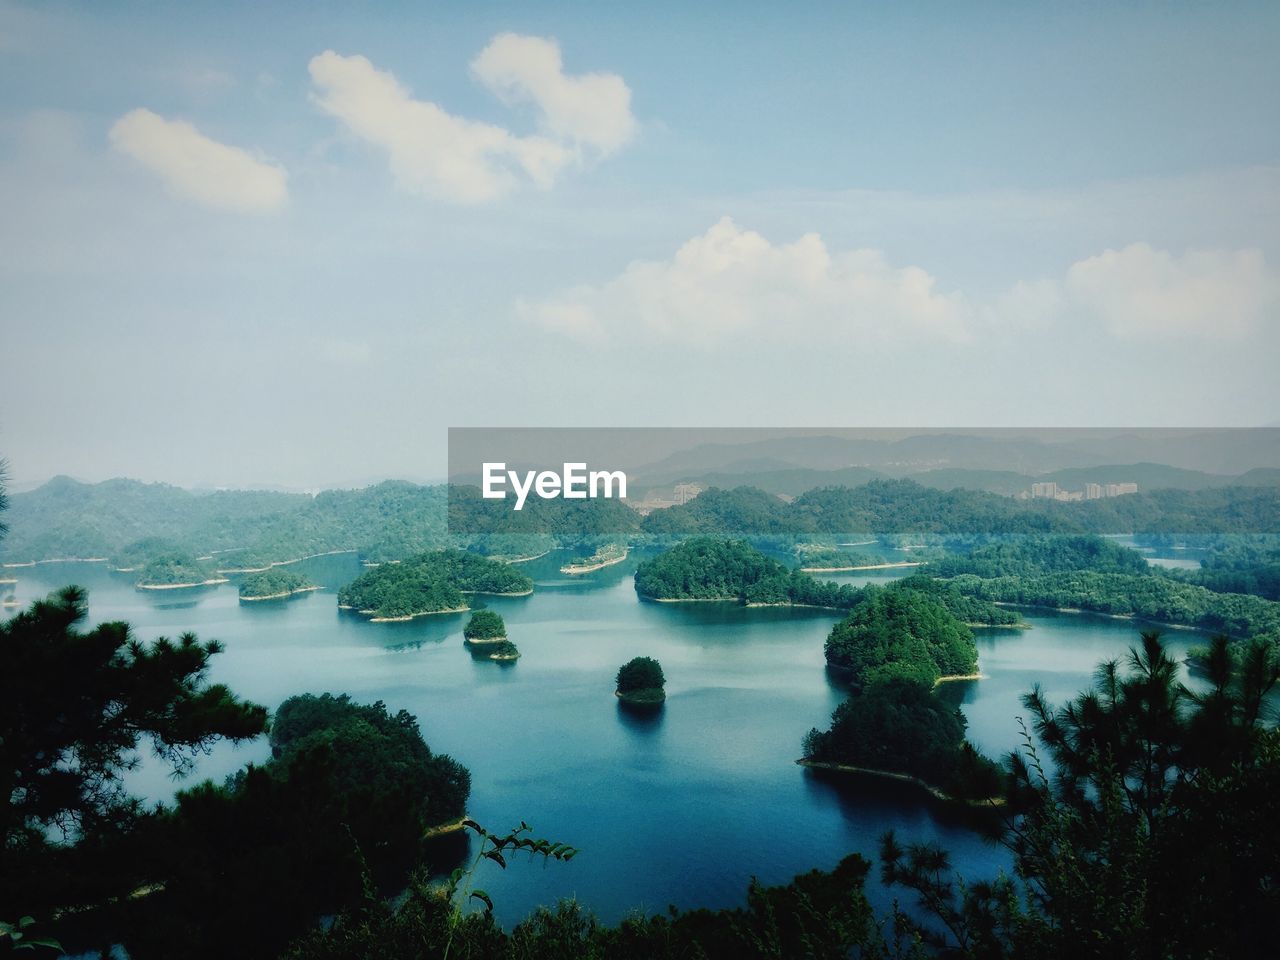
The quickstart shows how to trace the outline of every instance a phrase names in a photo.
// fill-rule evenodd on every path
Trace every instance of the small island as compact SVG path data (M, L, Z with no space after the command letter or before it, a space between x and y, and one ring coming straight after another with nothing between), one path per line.
M628 548L625 544L607 544L597 549L591 556L575 558L560 568L560 573L568 575L583 575L625 561L629 553Z
M802 766L835 772L881 776L915 783L939 799L984 804L999 803L1004 789L1004 777L996 764L976 750L964 737L966 722L962 712L939 699L926 684L904 676L873 681L836 708L828 731L813 729L804 737Z
M794 570L760 552L745 541L698 537L689 540L641 564L635 574L635 589L642 598L663 602L692 601L735 601L748 606L807 606L846 610L857 602L859 592L855 587L818 580L807 574Z
M929 688L944 677L970 676L977 671L977 650L972 630L951 612L943 602L920 591L870 586L864 589L861 600L848 616L835 626L826 640L825 655L829 665L849 675L854 686L858 687L893 678L908 678Z
M483 609L474 612L469 619L463 631L465 643L472 645L496 645L507 641L507 637L505 623L501 615L493 611Z
M255 602L287 599L291 597L322 589L300 574L278 568L274 568L246 576L241 582L239 588L239 599L243 602Z
M986 802L1002 791L1002 778L996 765L976 751L964 737L965 721L962 713L936 696L932 690L942 681L976 676L977 652L972 630L939 599L921 590L868 587L851 613L833 628L824 646L828 664L850 679L851 694L833 713L829 731L811 730L804 740L803 765L820 769L885 776L916 782L938 798Z
M339 591L338 600L340 608L354 610L376 622L405 621L424 615L464 612L469 609L467 594L485 594L505 596L523 596L532 593L534 581L509 565L466 551L449 549L423 553L396 563L386 563L369 569Z
M504 639L486 647L486 658L491 661L502 662L512 662L518 659L521 655L515 644L508 640Z
M185 589L227 583L227 578L221 576L206 562L187 555L175 554L157 558L147 563L141 570L135 585L139 590L162 590Z
M889 562L884 557L844 550L834 547L810 544L802 544L795 551L800 570L804 572L842 572L881 569L900 566L917 566L914 562Z
M665 703L665 679L663 671L658 661L649 657L636 657L620 668L617 673L615 695L623 704L640 707L655 707Z

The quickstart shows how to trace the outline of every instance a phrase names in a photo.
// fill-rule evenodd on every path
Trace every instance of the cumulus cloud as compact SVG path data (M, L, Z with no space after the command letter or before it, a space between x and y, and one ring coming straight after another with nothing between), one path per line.
M708 346L768 332L804 332L833 337L856 335L860 343L930 339L952 342L1012 336L1067 324L1078 330L1099 328L1119 338L1186 336L1239 339L1280 314L1280 286L1258 250L1201 250L1176 256L1141 242L1079 261L1055 278L1021 280L999 293L976 298L961 291L942 291L931 274L919 266L895 266L875 248L832 252L817 234L807 234L792 242L778 245L725 217L703 234L686 241L669 260L632 262L619 275L601 284L573 287L544 300L517 300L516 311L522 319L579 340L654 338Z
M808 234L791 243L775 245L757 232L743 229L727 216L702 235L687 241L668 261L634 261L617 277L599 286L580 286L543 302L518 302L517 311L527 319L578 339L600 339L614 331L705 344L738 337L822 328L835 335L854 334L871 338L904 335L965 339L971 309L961 295L939 293L933 277L917 266L895 267L878 250L862 249L832 254L818 235Z
M1072 300L1101 319L1117 336L1186 335L1213 337L1239 337L1253 330L1277 304L1277 283L1268 271L1260 250L1193 250L1178 256L1137 242L1117 251L1112 249L1073 264L1066 273L1065 288Z
M496 36L471 64L472 73L505 104L532 103L538 112L540 125L550 135L578 146L587 146L606 155L626 145L635 133L636 123L630 108L631 91L621 77L611 73L592 73L574 76L565 74L560 48L553 39L505 33Z
M501 126L453 115L432 101L417 99L389 72L378 69L363 55L343 56L331 50L314 57L309 65L316 103L359 138L385 151L398 186L411 193L464 203L481 203L501 197L525 182L547 190L567 167L619 150L634 134L635 122L630 110L630 90L618 75L598 73L574 76L565 74L558 44L543 38L503 34L496 37L471 64L474 76L506 104L531 103L537 111L540 132L522 137Z
M566 147L543 136L517 137L501 127L452 115L432 102L414 99L391 73L378 70L363 56L343 56L328 50L310 60L309 71L316 90L315 101L326 112L343 122L352 133L386 151L397 183L408 192L464 202L484 202L506 193L519 182L518 172L542 188L549 187L572 156Z
M287 172L280 165L256 158L244 149L221 143L202 134L192 124L178 120L168 120L149 110L140 108L125 114L110 128L109 139L115 149L129 156L160 177L171 193L209 207L247 213L264 213L279 209L287 199Z

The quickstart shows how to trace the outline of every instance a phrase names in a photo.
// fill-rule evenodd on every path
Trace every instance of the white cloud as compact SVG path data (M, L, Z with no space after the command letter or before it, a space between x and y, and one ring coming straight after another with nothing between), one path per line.
M378 71L365 56L344 56L329 50L311 59L308 70L318 91L315 98L321 108L342 122L357 136L386 150L396 182L408 192L464 202L487 202L508 192L519 183L519 172L541 188L548 188L572 157L566 147L542 136L518 137L498 126L451 115L434 103L414 99L390 72Z
M808 234L791 243L777 246L756 232L742 229L727 216L702 235L687 241L669 261L634 261L617 277L600 286L577 287L547 301L517 304L521 316L578 339L599 339L615 333L672 339L705 345L743 337L821 329L833 335L856 335L871 339L906 336L929 336L957 340L966 338L971 310L962 295L938 293L933 276L916 266L893 267L879 251L866 249L830 254L819 235Z
M473 74L507 105L528 102L537 107L541 127L555 138L595 149L603 155L617 151L633 137L637 125L630 108L631 91L621 77L611 73L594 73L572 76L565 74L560 48L553 39L504 33L495 37L471 64Z
M1280 317L1280 284L1257 249L1191 251L1179 257L1140 242L1076 262L1057 277L1017 281L998 294L976 297L961 291L940 292L934 277L920 266L893 266L878 249L830 250L819 235L811 232L788 244L777 244L725 217L705 233L686 241L668 261L633 261L619 275L601 284L572 287L542 301L517 300L518 316L575 339L593 341L656 338L709 347L771 331L857 337L860 343L938 339L951 342L1043 334L1054 326L1073 331L1099 327L1118 338L1196 337L1237 341Z
M1134 243L1118 251L1112 249L1073 264L1067 272L1065 286L1069 295L1077 304L1099 317L1115 335L1127 337L1150 335L1190 335L1216 338L1243 336L1256 328L1270 310L1277 306L1277 282L1268 272L1262 252L1255 249L1233 250L1192 250L1178 257L1144 243Z
M314 57L309 65L316 103L361 139L386 151L396 183L406 192L464 203L481 203L501 197L526 182L547 190L567 167L617 151L633 136L636 124L630 110L630 90L618 75L601 73L569 76L564 73L559 47L553 40L502 33L493 39L471 64L474 75L507 105L529 102L537 108L541 133L522 137L501 126L453 115L432 101L416 99L390 72L379 70L363 55L343 56L331 50Z
M258 159L243 149L221 143L202 134L192 124L177 120L167 120L147 109L135 109L122 117L112 126L109 136L113 148L131 157L159 176L172 193L210 207L249 213L263 213L278 209L287 200L287 174L282 166Z

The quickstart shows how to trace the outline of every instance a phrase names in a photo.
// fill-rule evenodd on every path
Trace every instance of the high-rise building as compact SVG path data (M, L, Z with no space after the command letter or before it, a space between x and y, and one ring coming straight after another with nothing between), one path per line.
M1058 497L1059 489L1057 482L1037 482L1032 484L1031 492L1032 498L1043 498L1054 499Z

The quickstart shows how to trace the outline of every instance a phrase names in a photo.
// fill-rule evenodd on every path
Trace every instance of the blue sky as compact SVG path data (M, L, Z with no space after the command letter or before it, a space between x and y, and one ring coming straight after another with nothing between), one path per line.
M0 449L19 483L65 472L91 480L121 474L183 483L315 485L442 473L448 425L497 425L1258 425L1280 420L1274 358L1280 354L1280 62L1280 9L1273 4L704 4L111 4L0 3Z

